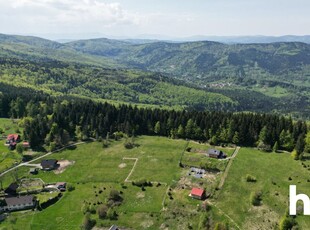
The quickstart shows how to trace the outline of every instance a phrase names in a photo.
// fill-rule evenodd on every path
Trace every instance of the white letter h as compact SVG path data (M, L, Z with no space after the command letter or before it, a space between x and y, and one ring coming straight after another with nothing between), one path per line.
M296 185L290 185L289 192L290 192L289 197L289 204L290 202L289 213L291 215L296 215L296 207L298 199L303 201L304 211L304 215L310 215L310 199L307 195L303 194L300 194L296 195Z

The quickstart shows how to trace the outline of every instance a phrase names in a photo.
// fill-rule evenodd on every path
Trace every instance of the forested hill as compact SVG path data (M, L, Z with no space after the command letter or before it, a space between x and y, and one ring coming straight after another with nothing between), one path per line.
M93 40L84 40L67 43L67 45L77 50L87 53L113 58L124 64L135 67L142 68L149 70L170 73L176 76L183 77L194 80L197 78L201 80L206 79L213 81L224 79L253 77L257 79L262 79L272 76L279 79L284 79L288 77L293 79L296 75L288 75L291 74L302 74L305 67L310 65L310 44L293 42L289 43L249 44L239 44L229 45L210 41L178 43L156 42L136 45L131 43L105 39L95 39Z
M264 104L269 105L267 107L279 110L274 104L276 104L281 108L295 107L294 111L298 110L305 114L309 112L307 104L310 104L310 44L295 42L283 43L285 42L262 44L233 44L231 45L207 41L179 43L156 42L141 44L135 44L123 42L115 42L105 39L96 39L71 42L66 45L85 53L97 55L111 58L116 61L130 67L159 72L170 75L175 77L225 95L239 101L243 105L250 101L240 101L241 98L249 97L259 101L258 104Z
M0 35L0 81L10 84L41 89L49 93L72 94L100 99L114 100L124 102L203 110L277 112L305 118L309 116L310 81L309 83L310 70L309 45L301 43L282 43L260 44L229 45L213 42L195 42L181 43L151 42L140 44L130 42L105 39L84 40L62 44L44 39L32 37Z
M45 146L51 150L66 145L71 139L82 139L95 138L99 140L110 134L115 137L126 134L130 136L139 135L155 135L168 136L172 138L188 138L196 140L207 141L214 145L231 143L248 146L256 146L267 151L271 151L271 147L290 151L296 149L295 159L301 159L306 145L304 140L308 130L306 122L300 121L294 121L290 118L269 114L239 113L183 111L143 108L134 107L130 105L123 105L115 106L108 103L102 103L70 96L60 97L53 97L43 92L39 92L28 88L11 86L0 83L0 104L0 116L16 118L21 118L20 123L24 128L24 136L30 143L33 148Z
M107 67L114 67L119 66L114 61L109 58L101 57L97 56L97 57L83 53L79 52L78 51L60 43L36 37L28 36L24 36L8 35L0 34L0 57L12 59L12 58L25 60L29 61L48 62L63 61L71 63L75 63L93 65Z

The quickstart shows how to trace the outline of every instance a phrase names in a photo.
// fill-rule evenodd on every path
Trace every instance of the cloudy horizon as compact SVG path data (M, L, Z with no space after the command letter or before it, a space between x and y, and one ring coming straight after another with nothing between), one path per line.
M286 0L275 0L271 2L266 0L255 1L237 0L233 1L225 0L214 1L204 0L198 0L190 2L185 0L172 0L168 1L160 0L148 0L148 2L141 0L27 0L0 1L0 33L41 36L53 39L65 39L98 37L102 36L131 38L138 37L168 37L166 38L201 36L232 36L261 35L272 36L295 35L305 35L310 34L310 19L308 15L308 9L310 9L310 2L303 0L290 1Z

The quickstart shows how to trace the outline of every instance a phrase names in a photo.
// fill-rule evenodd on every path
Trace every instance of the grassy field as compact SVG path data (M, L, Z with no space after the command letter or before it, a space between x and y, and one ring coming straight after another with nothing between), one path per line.
M18 229L23 226L23 229L78 229L82 222L83 216L82 210L84 202L92 203L97 208L97 202L105 202L111 189L121 191L124 200L121 206L115 208L119 216L118 221L99 220L96 214L92 215L92 218L97 219L97 225L107 227L115 222L121 226L129 226L135 229L158 229L163 222L161 214L163 199L165 198L168 185L179 178L182 170L178 165L179 157L187 141L177 141L159 137L142 137L137 139L138 147L129 150L124 148L123 141L116 142L112 142L110 147L106 148L102 148L102 143L95 142L78 146L76 149L67 150L53 155L52 158L74 161L75 163L67 168L63 173L59 174L52 172L44 172L40 171L38 175L33 176L28 174L28 167L19 168L19 176L23 176L31 178L39 177L46 182L50 182L65 181L75 186L75 190L71 192L66 192L59 202L45 210L41 212L27 212L22 215L15 213L10 217L19 216L14 224L9 220L2 224L9 229L14 228ZM163 183L159 186L146 187L144 192L140 188L124 181L133 167L135 160L122 159L125 157L130 158L139 158L138 162L129 180L135 180L144 179L151 181ZM9 175L3 178L6 186L11 179ZM103 191L99 196L99 190Z
M249 148L241 148L238 154L231 167L223 189L219 193L215 201L217 206L233 219L243 229L276 229L280 219L285 213L288 207L288 203L289 185L297 185L297 192L300 193L310 194L309 172L310 164L309 160L304 162L308 167L304 168L299 161L294 161L289 153L265 153ZM257 191L262 191L262 204L256 207L251 204L250 199L250 194ZM297 221L301 229L310 229L310 221L309 217L303 216L298 216ZM246 182L245 178L248 173L257 179L256 183Z
M83 211L86 205L96 210L99 204L106 202L112 189L119 191L123 199L122 205L111 208L118 214L118 220L99 219L98 214L92 214L91 218L97 221L96 227L107 228L113 224L132 229L202 229L201 224L206 215L212 226L217 222L228 223L232 229L255 229L276 229L276 225L284 214L288 204L288 186L295 183L298 187L298 192L310 194L309 183L309 174L310 162L305 162L305 169L299 161L294 161L289 154L281 153L265 153L249 148L241 148L231 167L224 185L222 189L215 192L216 185L221 177L223 168L220 168L220 172L207 174L207 178L199 179L188 176L189 169L179 167L179 159L187 144L186 140L172 140L167 138L142 136L135 139L138 146L132 149L124 148L124 140L118 141L111 141L109 148L103 148L100 142L87 143L55 154L49 157L74 162L61 173L39 171L39 175L32 175L28 173L30 167L21 167L18 171L19 177L30 178L40 178L47 183L65 181L76 188L72 191L67 191L58 202L42 211L29 211L13 213L0 225L0 229L79 229L84 217ZM216 193L206 203L210 208L208 212L201 210L201 201L191 199L188 195L192 187L199 187L206 188L207 192ZM255 207L250 203L250 194L254 191L262 191L262 205ZM126 177L129 181L145 179L154 182L152 187L141 188L133 185L129 182L125 182ZM305 217L299 216L297 220L301 229L309 229L310 221ZM208 149L210 145L188 142L190 147L200 149ZM246 182L245 177L249 173L258 180L254 183ZM2 178L4 185L8 185L13 180L9 174ZM224 148L223 151L230 156L233 152L234 148ZM46 193L41 199L46 198Z
M16 132L22 133L22 129L18 125L18 121L10 119L4 118L0 118L0 129L4 132L0 138L0 172L4 171L5 169L9 168L17 162L21 162L22 157L21 155L16 153L16 151L9 151L8 147L4 145L6 140L7 139L5 137L9 134L18 133Z

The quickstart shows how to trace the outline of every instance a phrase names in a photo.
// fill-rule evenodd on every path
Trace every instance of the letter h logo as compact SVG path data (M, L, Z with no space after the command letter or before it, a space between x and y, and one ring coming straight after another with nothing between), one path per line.
M296 215L296 209L297 201L299 200L303 201L304 211L304 215L310 215L310 199L307 195L303 194L296 194L296 185L290 185L289 192L290 192L289 197L289 214L292 215Z

